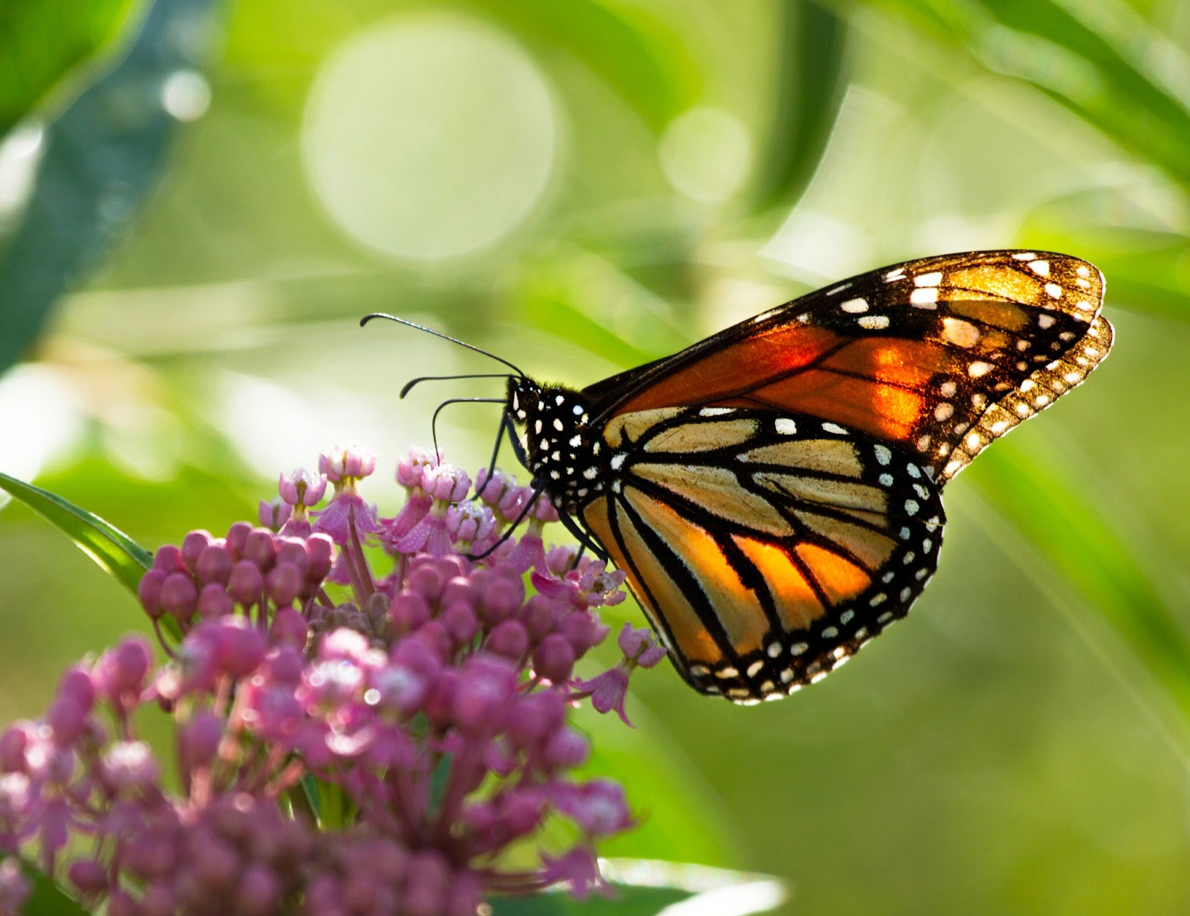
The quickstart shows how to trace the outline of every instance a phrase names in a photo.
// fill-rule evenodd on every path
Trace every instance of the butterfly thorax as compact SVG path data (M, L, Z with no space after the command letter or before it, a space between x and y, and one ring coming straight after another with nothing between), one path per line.
M531 379L512 377L508 381L506 415L522 433L522 459L533 476L533 485L542 487L558 510L570 516L577 515L582 505L603 487L607 469L607 452L602 447L598 428L591 425L588 400L578 391L563 386L541 385Z

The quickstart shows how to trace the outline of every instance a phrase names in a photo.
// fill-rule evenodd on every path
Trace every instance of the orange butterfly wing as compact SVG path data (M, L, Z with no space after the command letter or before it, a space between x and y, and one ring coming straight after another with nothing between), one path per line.
M605 427L603 441L619 457L611 484L582 507L581 520L622 570L682 675L698 690L744 703L785 695L826 675L907 610L935 570L944 518L938 489L906 451L832 422L753 409L665 408L621 414Z
M808 295L728 329L680 353L587 388L598 420L627 413L683 405L762 408L785 413L809 414L842 424L918 452L932 479L944 484L994 439L1080 383L1110 349L1113 329L1100 314L1104 283L1098 270L1085 261L1056 253L1005 251L947 255L884 268Z

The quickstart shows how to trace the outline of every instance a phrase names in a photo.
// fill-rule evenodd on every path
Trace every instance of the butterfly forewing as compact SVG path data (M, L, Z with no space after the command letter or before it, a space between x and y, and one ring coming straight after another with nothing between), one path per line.
M584 506L582 520L623 570L686 679L699 690L743 702L784 695L824 675L905 612L935 569L943 519L940 497L915 456L858 431L814 417L745 409L668 408L622 414L606 426L603 437L615 468L607 491Z
M679 354L587 388L597 417L682 405L765 408L780 413L804 413L841 423L916 452L932 478L945 483L988 443L1080 382L1110 347L1111 326L1098 315L1103 293L1102 277L1092 265L1072 257L1050 253L1009 251L960 254L924 259L874 271L808 295L713 336Z

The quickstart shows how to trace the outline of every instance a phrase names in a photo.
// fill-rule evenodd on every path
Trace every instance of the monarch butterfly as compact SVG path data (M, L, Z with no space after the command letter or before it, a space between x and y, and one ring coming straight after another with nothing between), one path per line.
M711 336L674 355L629 370L579 390L536 382L519 372L508 376L503 425L522 463L576 537L620 568L681 675L694 689L742 704L782 697L825 676L907 611L936 569L945 517L940 497L943 486L990 443L1082 382L1112 346L1112 326L1100 314L1104 278L1092 264L1063 254L997 250L930 257L881 268L803 296Z

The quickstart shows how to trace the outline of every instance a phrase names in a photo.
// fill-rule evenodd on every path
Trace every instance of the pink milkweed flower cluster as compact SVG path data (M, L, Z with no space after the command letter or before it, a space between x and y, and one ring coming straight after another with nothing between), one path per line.
M656 664L664 653L646 632L625 627L619 642L626 658L609 673L583 681L574 666L608 634L595 608L623 600L623 575L563 547L543 548L541 527L556 515L543 501L519 536L509 529L533 495L506 475L481 476L481 501L467 501L472 481L435 455L415 449L396 468L408 500L395 518L383 518L360 494L360 484L375 470L375 456L355 445L323 455L317 474L301 471L280 478L280 501L262 503L260 527L239 521L218 538L199 530L158 551L138 590L169 660L154 670L149 641L135 636L66 672L43 719L16 723L0 734L0 852L34 858L46 873L67 883L85 905L118 916L273 914L470 916L490 893L525 893L564 881L576 896L602 889L593 844L634 825L622 787L608 779L579 779L574 771L589 758L589 740L569 723L569 710L581 699L624 716L624 693L631 668ZM163 758L140 734L145 707L157 707L173 718L173 753ZM28 880L6 860L0 870L0 908L28 892ZM505 853L537 846L536 864ZM567 842L545 847L545 825ZM334 496L318 508L329 483Z

